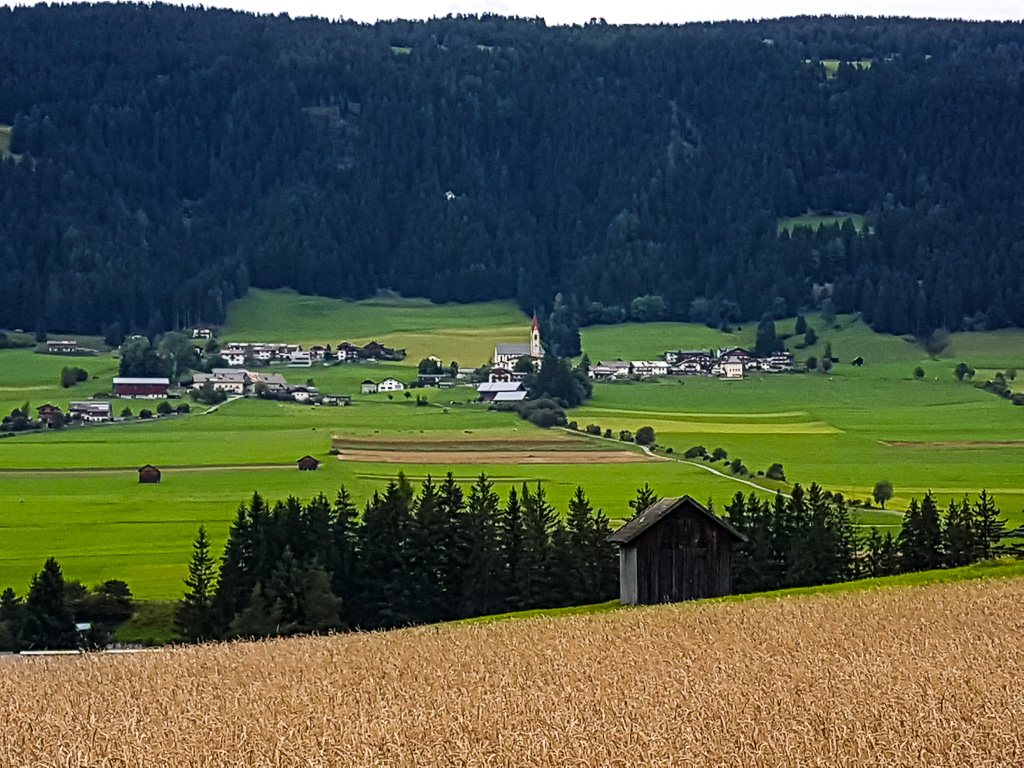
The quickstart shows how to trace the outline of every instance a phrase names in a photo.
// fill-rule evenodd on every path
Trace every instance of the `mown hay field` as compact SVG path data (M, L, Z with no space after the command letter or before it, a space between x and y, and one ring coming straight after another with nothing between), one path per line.
M996 580L740 603L706 603L466 626L438 626L387 633L183 648L127 657L5 659L0 685L0 753L14 766L222 765L271 766L571 765L576 766L1020 766L1024 760L1024 736L1018 722L1024 708L1023 579Z

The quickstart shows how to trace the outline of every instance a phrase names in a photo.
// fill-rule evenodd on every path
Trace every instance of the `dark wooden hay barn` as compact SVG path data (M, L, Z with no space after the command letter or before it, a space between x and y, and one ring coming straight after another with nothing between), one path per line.
M307 455L297 461L298 469L301 471L311 471L320 469L321 461L311 456Z
M619 545L620 559L620 602L624 604L653 604L723 596L731 593L732 552L734 544L745 540L733 527L688 496L660 500L637 515L609 537L609 541Z
M139 483L159 483L161 480L161 471L152 465L148 464L138 469Z

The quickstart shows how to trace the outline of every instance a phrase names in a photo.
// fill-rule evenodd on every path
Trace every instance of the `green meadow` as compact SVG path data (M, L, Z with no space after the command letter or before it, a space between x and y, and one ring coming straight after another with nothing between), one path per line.
M487 362L497 341L526 341L529 318L508 302L448 307L395 298L350 303L281 292L256 291L233 306L221 339L329 343L376 340L410 350L403 363L275 368L296 383L310 378L324 392L354 395L350 407L318 407L253 400L232 401L207 414L198 406L191 415L18 436L0 440L0 581L22 591L48 555L57 556L69 576L91 584L107 578L125 578L140 598L173 598L179 595L195 531L205 524L217 545L223 542L238 504L257 490L269 499L334 493L344 484L360 501L401 471L415 481L447 472L447 465L344 462L329 454L332 436L375 443L431 442L457 448L461 439L484 439L524 444L544 433L511 414L492 412L476 403L473 388L418 390L430 403L421 408L401 393L360 395L362 379L414 378L417 360L431 354L469 366ZM651 382L599 383L590 402L570 413L570 419L615 430L654 426L664 461L626 464L458 465L449 468L466 483L485 471L504 493L512 484L541 482L561 509L578 484L613 518L624 518L635 489L647 481L662 495L688 494L724 505L736 491L768 493L790 487L756 475L776 461L784 464L788 482L817 483L865 501L876 481L889 478L897 491L888 511L866 510L858 515L860 525L897 526L908 500L931 489L943 501L987 487L1015 526L1024 523L1024 487L1017 470L1024 458L1021 430L1024 410L952 376L960 359L982 370L1024 369L1024 333L1017 331L953 335L945 352L934 360L910 340L876 334L854 317L841 316L828 328L818 316L807 316L822 340L806 351L789 342L798 359L821 355L828 341L838 362L830 373L755 375L739 382L687 377ZM69 358L0 350L0 407L5 412L25 402L60 404L107 390L118 365L115 357ZM671 348L752 347L756 323L743 324L730 334L690 324L655 323L584 328L584 348L592 359L650 359ZM723 448L744 463L761 492L733 477L724 463L686 462L681 455L695 444ZM59 369L68 364L84 366L94 378L69 390L59 388ZM148 462L164 469L160 485L139 485L135 469ZM298 472L293 462L308 453L324 461L319 472ZM133 411L157 406L153 401L130 401ZM793 333L793 319L778 323L779 333ZM913 377L917 365L926 371L923 380ZM865 359L862 368L850 364L857 355Z

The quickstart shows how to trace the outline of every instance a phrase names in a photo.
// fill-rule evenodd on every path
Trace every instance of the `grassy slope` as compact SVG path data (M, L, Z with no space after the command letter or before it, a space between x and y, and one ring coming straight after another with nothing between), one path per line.
M826 585L785 589L766 592L741 594L689 603L695 606L712 602L739 602L758 599L777 599L817 594L853 592L871 589L916 586L994 578L1024 578L1024 561L1009 559L1001 559L953 569L940 569ZM604 603L553 609L544 609L514 612L478 617L452 622L454 624L476 624L513 619L522 619L603 613L629 608L615 600Z
M331 436L456 440L467 433L516 440L536 429L514 417L459 403L475 395L471 388L423 391L435 407L417 409L400 395L358 395L359 381L393 375L409 380L418 359L432 353L470 363L486 360L495 342L525 337L527 318L509 304L430 307L419 301L338 302L281 292L258 292L233 307L225 338L336 342L377 338L412 351L404 363L282 369L292 382L311 377L322 390L356 395L350 408L318 408L258 401L233 402L212 415L0 439L0 582L22 590L47 555L56 554L70 575L91 584L106 578L126 578L140 597L176 597L196 528L204 523L219 543L239 502L257 489L272 499L334 492L343 483L360 499L402 469L413 478L444 473L444 466L342 463L327 456ZM737 383L695 378L648 384L598 384L593 401L570 416L580 423L635 430L646 423L656 426L659 442L680 453L692 444L721 445L755 472L781 460L791 481L818 482L862 499L876 481L886 476L896 485L896 509L931 487L944 498L988 487L1015 525L1020 523L1024 492L1016 471L1024 457L1024 447L978 449L889 447L878 441L1016 440L1024 409L952 379L955 361L1024 369L1024 333L955 334L944 357L931 361L919 347L900 338L879 335L849 317L839 317L838 328L826 329L818 316L807 317L823 341L796 356L821 355L826 339L841 361L831 374L757 376ZM485 470L504 492L511 483L543 481L554 503L563 506L578 483L611 517L623 517L634 489L646 481L663 494L687 493L722 504L736 491L750 488L676 461L653 464L580 466L460 466L452 469L464 481ZM583 330L584 347L592 359L656 357L667 349L753 345L754 323L728 335L699 325L666 324L597 326ZM99 379L62 391L56 381L67 359L11 349L0 353L0 403L7 410L25 401L65 403L104 388L117 366L112 358L75 358ZM161 465L198 465L197 469L167 472L160 486L139 486L133 471L69 472L66 468L133 467L149 462ZM325 459L321 472L301 474L289 467L219 468L215 465L289 464L307 452ZM861 515L861 523L897 525L900 515L877 511ZM11 472L9 468L51 468L50 474ZM913 381L913 368L920 363L928 373L925 381ZM868 362L862 369L848 365L859 354ZM792 332L791 320L778 324L780 332ZM461 354L472 347L480 360Z
M528 341L529 319L510 302L493 302L465 305L437 305L421 299L384 298L353 302L298 295L290 291L252 291L247 299L232 306L228 322L222 333L222 340L289 342L305 344L336 344L345 340L360 344L374 340L409 351L405 365L414 365L432 353L447 363L454 360L465 366L482 365L490 360L496 343L504 341Z

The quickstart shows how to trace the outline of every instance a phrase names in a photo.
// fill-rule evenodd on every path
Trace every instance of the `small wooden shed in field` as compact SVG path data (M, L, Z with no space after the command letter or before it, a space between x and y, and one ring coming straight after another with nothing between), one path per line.
M317 459L309 455L306 455L297 461L297 466L300 471L311 471L318 470L322 463Z
M138 469L139 483L159 483L161 480L161 471L153 465L148 464Z
M745 539L731 525L688 496L662 499L637 515L609 537L609 541L619 545L620 561L620 602L624 604L652 604L722 596L731 593L732 547Z

